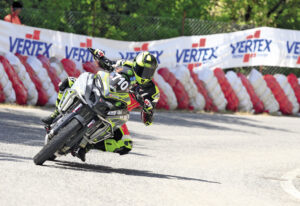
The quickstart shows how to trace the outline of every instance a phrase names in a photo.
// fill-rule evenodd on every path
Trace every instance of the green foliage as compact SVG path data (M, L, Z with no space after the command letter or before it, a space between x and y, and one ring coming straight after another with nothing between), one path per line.
M22 0L24 8L20 16L23 23L27 25L75 33L114 39L134 41L139 40L145 41L149 40L174 37L182 35L191 35L208 34L234 31L256 26L268 26L291 29L300 29L300 9L298 0L250 0L246 1L232 0L122 0L67 0L63 1L59 0ZM3 18L6 14L10 12L10 0L0 1L0 17ZM238 26L245 25L246 27Z
M215 20L226 21L232 21L241 24L250 24L256 26L267 26L283 28L292 29L300 29L300 12L299 1L295 0L251 0L247 1L225 0L211 0L211 4L207 8L211 19Z

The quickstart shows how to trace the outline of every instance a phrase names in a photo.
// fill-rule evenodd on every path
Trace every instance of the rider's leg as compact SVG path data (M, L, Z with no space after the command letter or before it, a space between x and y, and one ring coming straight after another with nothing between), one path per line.
M126 154L130 152L132 148L132 141L129 137L129 132L125 123L123 126L116 130L115 130L113 138L110 138L93 145L92 149L97 149L99 150L111 152L118 153L121 155L122 155Z
M72 77L68 77L63 81L59 83L59 91L58 96L56 102L56 106L54 111L51 115L41 119L44 123L48 125L52 124L53 120L59 115L59 113L57 109L57 107L59 103L63 96L64 91L66 88L70 88L72 86L76 79Z
M96 144L89 144L84 148L80 148L76 156L84 162L85 162L86 158L86 153L91 149L96 149L98 150L111 152L118 153L122 155L126 154L130 152L132 148L132 141L129 137L129 132L125 123L122 127L114 131L114 135L113 138L110 138L100 142ZM123 137L127 137L123 139L122 140Z

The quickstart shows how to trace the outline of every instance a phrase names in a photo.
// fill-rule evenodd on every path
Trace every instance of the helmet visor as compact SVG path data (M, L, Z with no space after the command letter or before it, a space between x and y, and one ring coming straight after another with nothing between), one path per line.
M134 67L134 70L136 74L140 77L144 79L151 79L153 77L155 70L155 68L154 67L150 67L150 68L139 66L137 63Z

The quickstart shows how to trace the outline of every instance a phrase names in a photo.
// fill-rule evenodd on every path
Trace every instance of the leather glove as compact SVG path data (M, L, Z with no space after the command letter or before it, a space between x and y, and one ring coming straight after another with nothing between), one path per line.
M88 48L89 51L93 54L94 60L98 61L102 59L103 59L104 55L105 57L105 52L99 49Z
M92 54L95 61L98 62L98 65L105 70L110 71L108 72L112 72L115 69L112 66L113 62L106 58L105 56L105 52L99 49L88 48L88 49Z

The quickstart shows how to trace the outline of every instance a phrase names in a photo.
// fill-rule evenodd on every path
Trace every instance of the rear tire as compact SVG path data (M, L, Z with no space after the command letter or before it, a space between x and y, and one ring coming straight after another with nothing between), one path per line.
M64 127L45 145L39 153L35 155L33 159L35 164L37 165L41 165L47 160L52 159L52 156L53 158L55 152L62 147L73 134L76 134L79 129L81 129L81 125L77 119L72 119L69 124L68 124Z

